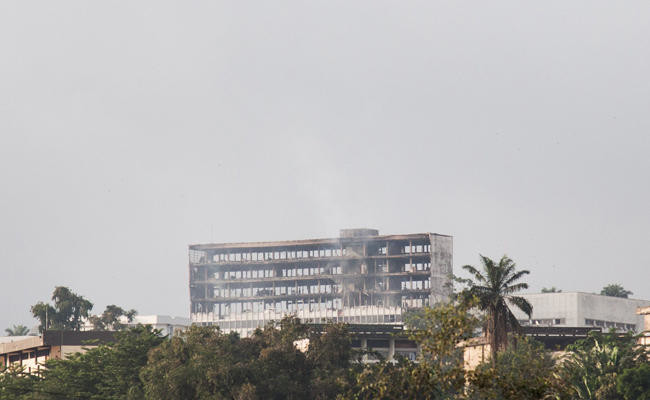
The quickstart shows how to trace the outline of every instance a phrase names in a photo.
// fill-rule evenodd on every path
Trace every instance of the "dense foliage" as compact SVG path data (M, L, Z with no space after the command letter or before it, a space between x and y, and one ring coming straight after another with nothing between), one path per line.
M149 351L161 345L165 339L149 327L141 326L125 331L116 333L117 342L90 349L82 354L78 353L64 360L53 359L48 361L40 376L23 374L19 370L11 369L0 376L0 399L143 399L143 385L139 377L140 370L147 364Z
M142 370L140 376L144 384L146 398L155 399L301 399L310 398L311 390L310 384L317 364L294 346L294 341L305 338L307 334L307 327L296 320L287 318L280 323L278 329L273 325L269 325L263 330L257 330L250 338L241 338L236 333L224 334L218 328L193 326L182 336L172 338L151 352L148 365Z
M553 394L553 389L551 384L554 370L555 362L550 353L546 351L540 343L524 338L519 338L516 343L512 343L502 352L498 353L494 362L481 364L475 370L468 373L468 399L485 400L497 399L510 400L544 399Z
M580 341L569 347L569 353L565 360L558 367L557 378L564 386L564 393L559 397L565 399L594 399L598 400L633 399L641 398L636 394L645 392L647 397L648 381L645 388L637 381L639 377L643 377L648 365L648 350L641 346L637 345L636 337L631 334L619 335L613 332L608 333L592 332L588 338Z
M459 344L471 337L480 321L468 311L476 303L471 299L458 305L443 304L433 308L425 308L408 316L407 323L410 338L416 341L421 350L417 362L401 359L396 363L384 361L374 364L358 366L354 383L341 398L358 400L365 399L439 399L462 398L465 384L465 376L463 352Z
M638 337L630 334L596 332L568 347L566 352L552 354L539 343L517 335L517 326L508 304L530 313L530 305L512 293L527 286L519 281L528 271L517 271L513 262L505 256L497 263L483 256L482 272L471 266L465 266L477 281L455 296L453 302L407 313L405 336L416 342L420 351L416 361L400 358L388 362L371 349L355 350L348 325L331 323L317 328L290 316L271 324L244 338L235 333L225 333L213 326L192 326L180 335L164 337L147 325L123 330L122 319L131 320L136 312L109 305L102 315L89 318L97 329L117 330L115 343L101 345L63 360L49 360L39 375L29 375L14 364L0 373L0 400L44 400L67 399L110 400L232 399L237 400L274 399L359 400L384 399L533 400L537 399L650 400L650 351L638 343ZM93 304L64 287L57 287L53 296L53 305L40 303L31 309L45 327L45 315L51 327L77 330ZM487 360L470 371L464 357L464 345L482 338L475 337L481 324L486 328L492 352Z
M251 337L241 338L235 333L226 334L214 327L193 326L182 335L166 339L149 327L139 327L116 333L117 341L62 360L50 360L41 376L29 375L14 367L0 373L0 400L104 399L369 399L531 399L585 399L610 400L650 399L650 367L647 350L637 345L635 336L613 333L596 333L572 346L561 356L553 356L538 343L525 338L514 340L490 362L482 364L472 371L466 370L459 344L470 339L478 321L469 311L470 304L448 304L424 310L409 318L410 337L418 342L422 352L417 361L402 359L395 362L360 363L370 355L353 350L347 326L343 324L329 324L319 331L290 317L255 332ZM308 339L308 350L296 345Z

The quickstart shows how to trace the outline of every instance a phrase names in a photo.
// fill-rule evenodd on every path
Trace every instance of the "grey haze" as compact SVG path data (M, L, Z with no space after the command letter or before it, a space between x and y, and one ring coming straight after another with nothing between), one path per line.
M530 271L531 291L550 286L596 293L606 283L620 282L638 298L650 298L650 234L650 3L646 1L212 1L5 1L0 2L0 329L19 323L34 326L28 306L49 297L55 285L65 285L94 301L96 313L112 302L148 314L188 315L187 244L199 242L278 240L336 236L340 227L371 227L385 234L434 231L454 236L455 268L478 261L479 252L495 258L505 253Z

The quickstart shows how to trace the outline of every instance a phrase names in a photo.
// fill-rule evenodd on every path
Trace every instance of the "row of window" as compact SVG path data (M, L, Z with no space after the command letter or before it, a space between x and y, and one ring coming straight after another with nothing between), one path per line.
M307 301L300 300L268 301L260 301L238 302L215 304L211 304L193 303L193 312L199 313L204 312L212 312L222 316L234 314L257 313L259 312L270 311L278 313L284 313L298 311L316 311L339 310L343 309L343 304L342 299L335 298L326 300L320 302L315 299Z
M636 325L634 324L623 323L611 321L607 321L591 319L585 319L585 325L592 326L602 327L607 328L614 328L620 330L625 330L629 331L636 330Z
M403 297L402 300L402 307L407 308L423 308L421 307L429 306L430 302L428 297L420 298L411 298Z
M299 294L322 294L339 293L341 290L341 286L334 284L319 284L315 285L281 286L277 286L273 288L268 287L264 288L252 287L254 288L235 288L225 289L213 288L213 297L235 298L240 297L292 295Z
M372 324L391 323L402 322L402 316L398 314L388 314L384 315L354 316L341 316L329 318L315 318L310 322L317 323L325 323L330 322L339 323L365 323ZM245 329L254 329L258 327L262 328L269 321L257 320L246 320L242 321L229 321L207 322L200 323L200 325L207 326L218 325L222 330Z
M550 318L548 319L537 319L523 320L519 320L520 324L528 326L529 325L541 325L545 326L558 325L563 325L566 323L564 318Z
M190 250L190 260L193 262L248 262L278 260L335 257L346 256L348 252L346 248L320 248L322 249L300 250L258 251L244 252L227 252L214 254L209 260L206 260L206 252L194 250ZM428 253L431 251L431 244L416 244L412 245L406 244L399 247L399 254ZM387 250L386 246L380 246L377 251L377 255L387 255Z
M431 251L431 245L429 244L420 244L416 245L406 245L402 246L400 250L402 254L421 253L430 253Z
M345 249L337 248L330 248L328 249L298 250L296 251L275 251L232 253L220 253L213 256L211 261L216 262L230 262L253 261L263 261L289 259L314 258L333 257L347 254L346 253Z
M274 271L271 269L263 269L261 270L255 270L233 271L224 271L222 272L224 280L241 279L273 278L274 276ZM219 272L215 272L214 277L219 280Z
M313 285L287 285L272 287L258 287L212 288L212 297L233 298L245 297L266 296L300 295L311 294L324 294L341 293L343 287L339 284L315 284ZM401 282L401 290L427 290L431 288L431 284L430 277L424 280L404 281ZM378 280L375 284L375 290L385 290L385 283Z
M405 264L404 267L404 272L426 271L430 270L430 262L419 262L421 263Z
M636 329L636 325L632 324L610 321L599 320L593 319L585 319L585 325L606 328L614 328L618 330L623 330L630 331ZM525 325L540 325L544 326L563 325L567 324L565 318L549 318L545 319L519 320L520 324Z
M386 339L367 339L365 348L371 348L375 349L380 348L390 348L390 341ZM395 339L394 345L395 349L417 349L417 343L411 340L403 339ZM363 344L361 339L351 339L351 347L356 348L362 348Z
M343 270L341 266L332 266L327 268L323 267L308 267L284 268L280 270L280 277L296 277L326 275L339 275L343 274ZM244 270L216 272L213 275L215 279L220 280L220 276L223 276L222 280L254 279L267 278L276 277L273 269L259 269L257 270ZM426 271L430 269L430 262L419 262L421 263L406 264L401 268L401 272L407 272ZM389 272L387 264L378 264L377 272ZM368 272L364 265L362 268L362 273Z
M413 290L417 290L430 289L431 285L431 283L430 278L424 280L404 281L401 282L401 289L403 290L408 289Z
M213 313L223 316L236 314L257 313L268 311L279 313L288 313L300 311L307 311L311 312L320 311L339 311L344 308L342 299L338 298L331 299L290 300L274 301L251 301L224 303L192 303L192 313ZM407 308L417 308L429 305L429 297L418 297L402 296L401 305ZM381 307L384 303L378 300L375 305Z
M342 274L342 269L339 265L335 267L325 268L324 267L286 268L280 270L280 277L314 276L328 274ZM226 271L221 272L222 280L252 279L269 278L276 277L273 269L263 269L261 270ZM218 280L220 279L220 272L214 272L214 278Z
M10 363L17 362L23 360L33 359L37 357L45 357L50 355L50 349L45 349L41 350L33 351L29 352L25 352L20 354L10 355L9 357L9 361Z
M322 275L326 274L331 275L335 275L342 274L342 266L334 266L329 268L319 267L292 268L282 269L281 274L282 277L310 276L317 275Z

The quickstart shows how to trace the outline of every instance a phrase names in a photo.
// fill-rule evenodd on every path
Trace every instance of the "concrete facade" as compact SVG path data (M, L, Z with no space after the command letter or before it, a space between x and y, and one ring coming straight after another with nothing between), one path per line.
M191 322L206 325L218 325L223 331L236 331L244 335L272 320L278 320L287 315L294 315L306 321L323 323L329 320L357 324L401 324L403 312L408 309L422 307L448 299L451 292L451 279L453 260L453 242L450 236L428 233L400 235L379 235L377 230L369 229L342 230L338 238L270 242L203 244L189 245L189 282L191 306Z
M643 317L635 313L638 307L650 306L650 301L644 300L620 298L580 292L562 292L558 293L523 294L519 296L526 298L534 308L530 319L523 313L514 307L511 308L522 325L537 325L575 327L599 327L605 330L613 328L619 331L631 331L642 332L644 328Z

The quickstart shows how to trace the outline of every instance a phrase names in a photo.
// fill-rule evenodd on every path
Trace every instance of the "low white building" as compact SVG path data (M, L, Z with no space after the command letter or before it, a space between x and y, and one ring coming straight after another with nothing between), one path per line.
M179 317L174 317L166 315L136 315L132 321L128 322L125 316L120 317L120 321L121 323L130 327L134 327L138 325L151 325L153 328L161 331L162 335L167 336L167 335L172 336L176 333L186 329L191 325L189 318ZM95 329L89 320L85 320L81 330L84 331L91 331Z
M153 328L161 331L163 335L173 336L177 332L184 330L191 325L189 318L179 317L173 317L166 315L136 315L133 321L127 324L130 326L135 326L139 324L146 325L151 325ZM127 323L125 320L123 323Z
M637 314L637 308L650 306L650 300L645 300L621 298L581 292L561 292L557 293L519 294L526 299L533 305L533 312L530 318L515 307L511 307L515 315L522 325L543 325L550 326L583 327L593 326L603 328L603 332L613 327L619 331L631 331L642 332L644 328L643 316Z

